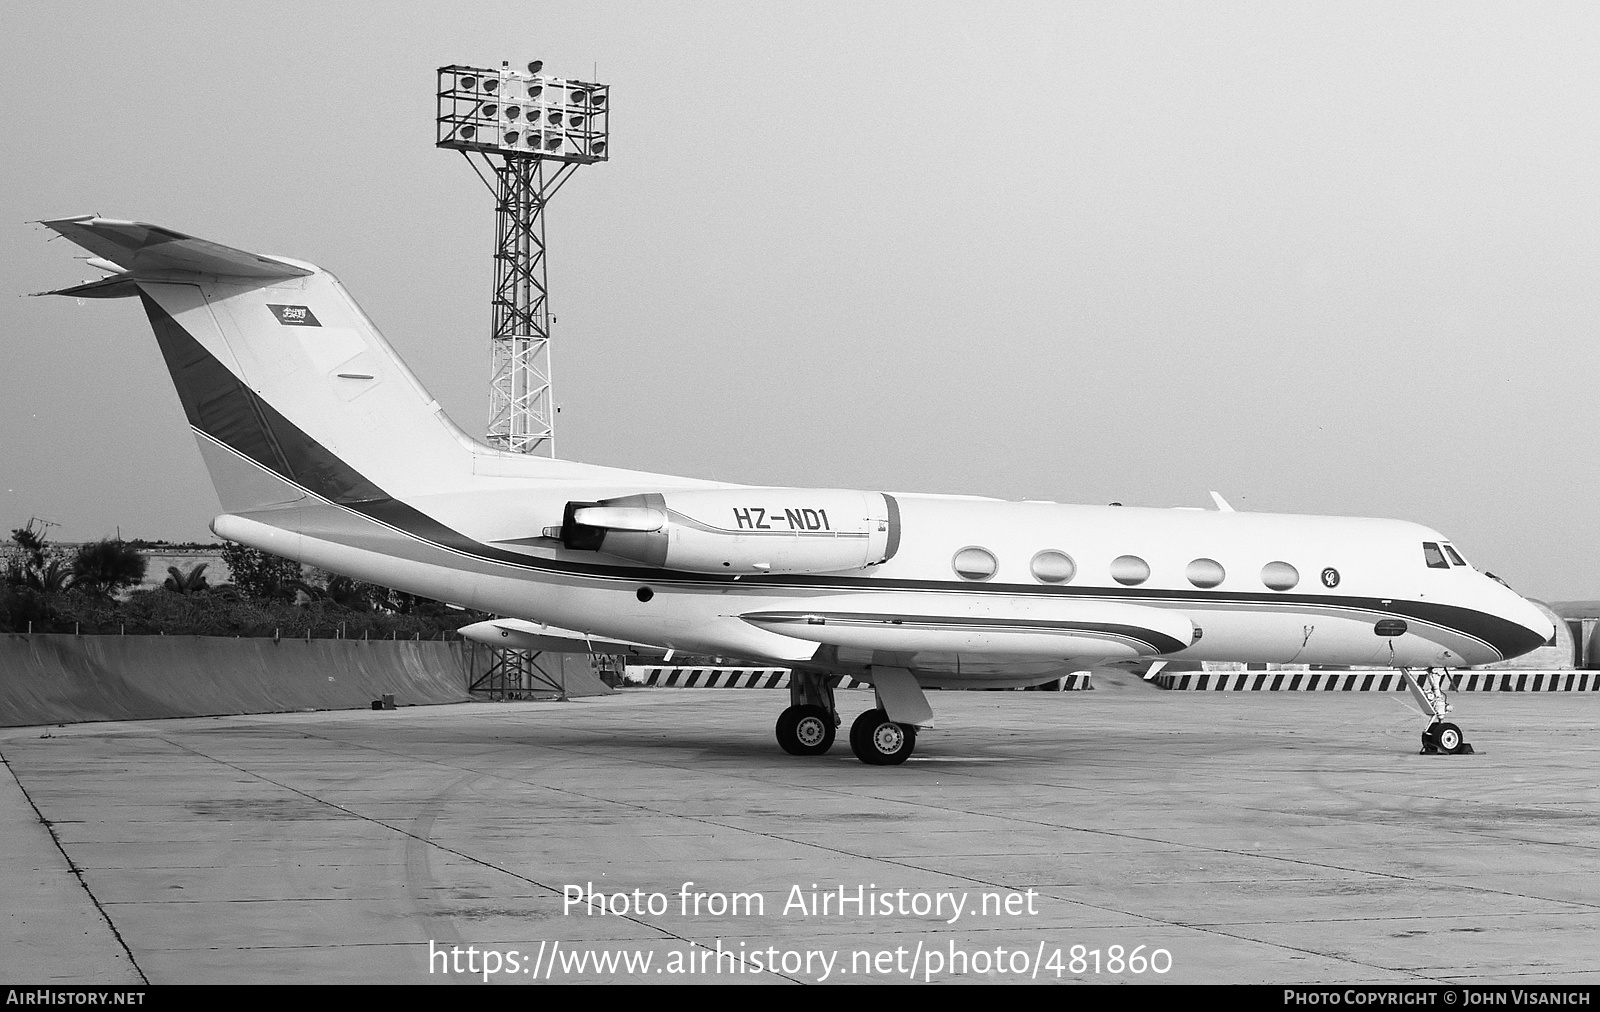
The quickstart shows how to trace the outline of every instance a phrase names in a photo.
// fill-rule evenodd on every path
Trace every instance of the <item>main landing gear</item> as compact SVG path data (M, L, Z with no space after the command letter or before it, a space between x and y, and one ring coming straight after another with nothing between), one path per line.
M850 733L850 742L853 753L863 762L870 765L897 765L905 762L914 751L917 729L915 725L892 722L884 709L874 709L862 713L853 723Z
M918 724L931 724L932 712L915 678L906 669L878 668L874 671L878 707L861 714L852 724L848 739L856 757L868 765L897 765L905 762L915 749ZM791 755L822 755L832 747L840 721L833 694L841 676L794 672L790 682L791 705L780 714L775 730L778 743Z
M1431 723L1421 734L1421 754L1474 754L1473 746L1465 741L1459 726L1442 718L1453 710L1447 699L1448 670L1429 668L1421 678L1413 675L1409 669L1402 668L1401 673L1413 695L1422 706Z
M781 747L791 755L820 755L826 753L834 742L838 719L836 714L825 708L813 705L793 705L781 712L776 725L776 736Z
M775 730L778 743L788 754L804 756L824 754L832 747L840 720L835 705L833 690L841 676L799 672L791 673L789 689L792 704L779 715Z

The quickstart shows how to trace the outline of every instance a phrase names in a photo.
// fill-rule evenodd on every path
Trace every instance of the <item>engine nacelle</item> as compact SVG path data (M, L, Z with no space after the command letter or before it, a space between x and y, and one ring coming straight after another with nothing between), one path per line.
M771 488L674 491L642 494L593 502L568 502L559 535L564 547L575 550L590 550L664 569L704 573L758 574L773 573L827 573L863 569L892 559L900 543L899 505L888 494L850 490Z

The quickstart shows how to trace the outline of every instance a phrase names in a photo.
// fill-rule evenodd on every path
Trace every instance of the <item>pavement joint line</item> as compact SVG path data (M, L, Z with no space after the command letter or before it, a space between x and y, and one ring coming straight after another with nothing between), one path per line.
M33 810L40 824L44 826L53 843L93 905L105 922L143 983L147 986L150 982L110 915L88 884L82 870L64 848L51 821L46 819L5 755L0 752L0 765L4 766Z
M155 737L174 747L257 779L353 817L381 827L438 850L456 856L486 869L502 873L531 885L547 890L553 895L565 894L548 884L429 839L424 838L399 827L318 797L290 785L283 783L158 734ZM704 943L628 914L619 917L688 945L710 950ZM774 970L774 975L795 983L806 982ZM485 775L469 768L463 772ZM452 769L449 764L435 763Z
M1200 924L1194 924L1087 902L1053 894L1053 899L1070 905L1170 927L1210 934L1287 951L1300 953L1343 962L1370 969L1380 969L1394 972L1409 973L1413 971L1376 964L1333 953L1297 946L1288 945L1282 942L1265 940ZM546 785L531 785L498 772L475 771L470 768L432 760L424 760L449 769L478 772L480 776L494 777L584 799L683 820L714 827L732 832L739 832L796 846L809 847L833 854L859 859L860 855L811 841L799 841L774 834L741 827L724 825L704 818L662 811L637 802L629 802L616 799L598 798L578 791ZM902 868L945 876L995 888L1011 888L1004 883L992 882L976 877L923 866L907 861L878 856L871 859ZM349 742L345 739L331 739L335 742L359 748L370 748L381 753L414 760L418 758L404 753L392 752L362 743ZM1145 842L1168 842L1141 837L1095 830L1079 830L1113 836L1120 839L1133 839ZM979 815L983 814L949 806L918 805L936 812L958 811L968 815ZM1210 848L1197 848L1209 853L1227 853L1239 856L1262 858L1272 856ZM631 758L624 761L650 766L656 766L667 769L678 769L682 767L669 763L650 762ZM1049 828L1072 828L1031 820L1019 819L1019 821L1045 826ZM810 785L803 785L815 791L838 794L838 790ZM537 747L549 750L564 751L562 746L544 744ZM1312 867L1327 867L1313 862L1300 862ZM894 799L899 804L915 804L899 799ZM1435 979L1422 974L1413 974L1423 979ZM1360 869L1338 869L1360 873ZM304 736L324 738L324 736L307 734ZM778 786L791 787L795 785L779 784ZM663 931L656 925L647 925ZM873 798L881 803L885 799ZM507 873L520 878L514 873ZM1177 846L1184 844L1169 844Z
M1278 861L1315 869L1341 871L1359 875L1394 879L1432 888L1428 880L1414 876L1370 870L1273 854L1263 854L1230 848L1204 846L1183 841L1165 840L1161 838L1099 828L1091 828L1024 818L1016 815L1004 816L1004 820L1053 829L1063 829L1116 839L1137 841L1198 850L1207 853L1261 860ZM1600 907L1600 904L1586 903L1579 901L1554 899L1511 890L1497 889L1473 885L1464 886L1474 891L1550 903L1590 908ZM985 815L989 814L951 805L931 805L898 799L888 799L897 804L914 805L937 812L955 812L967 815ZM1096 909L1133 916L1126 911L1068 900L1092 909ZM964 877L981 885L1009 888L1006 884L989 882L967 876L954 876ZM832 793L837 793L832 789L807 785L815 790ZM924 871L938 871L906 863L905 866ZM630 759L627 761L644 763L643 760ZM670 764L659 764L671 768L678 768ZM723 826L720 828L735 829L740 827ZM882 803L887 799L874 798ZM834 850L834 848L821 847L826 850ZM645 765L658 765L652 762ZM709 822L705 824L722 825ZM952 874L947 872L938 872L942 874Z
M646 725L648 733L640 736L650 747L632 750L621 756L612 756L604 753L608 743L628 739L627 729L592 728L585 725L548 735L558 740L555 746L529 741L551 731L548 716L513 742L485 742L485 738L500 739L502 734L482 735L477 728L462 728L446 737L426 737L420 742L408 742L404 745L398 740L405 731L392 728L380 730L374 727L358 726L356 715L344 715L333 721L320 720L317 726L332 734L348 737L332 737L317 735L270 733L269 717L247 721L235 719L247 739L213 748L219 755L231 756L236 762L231 764L199 750L179 745L176 741L165 741L161 748L147 747L157 766L167 767L168 774L190 765L182 758L183 754L198 756L226 765L233 765L236 773L204 778L210 783L222 785L244 785L246 795L253 794L248 785L255 783L271 784L271 789L303 794L315 802L314 808L337 810L338 816L329 824L336 827L353 816L388 833L398 833L421 842L426 854L429 850L458 853L429 839L433 834L422 821L400 822L412 831L407 833L386 821L400 818L393 814L401 807L385 801L386 793L353 793L343 790L341 785L348 781L321 775L316 769L294 770L275 761L269 751L275 744L291 743L296 739L320 738L323 743L333 747L329 756L331 771L366 776L380 761L362 755L357 750L371 748L373 756L382 751L361 741L390 742L399 747L416 747L421 754L393 751L386 754L402 757L410 769L400 769L397 774L426 782L433 780L438 785L451 778L428 773L428 765L437 762L437 767L469 772L455 778L456 791L446 788L435 796L434 815L446 810L451 812L451 823L459 816L475 818L473 825L502 826L507 820L489 816L479 819L473 815L473 795L486 786L493 787L492 778L503 778L506 783L516 785L518 792L529 798L537 798L543 790L567 794L573 798L561 811L580 816L604 818L608 807L618 806L618 817L647 825L673 825L674 821L687 819L685 826L701 823L704 828L685 830L685 835L713 837L724 837L730 846L749 848L749 843L741 844L738 837L752 832L747 826L773 825L777 833L799 832L797 823L788 819L764 817L763 806L749 801L761 797L763 785L775 790L802 794L819 790L823 787L847 795L855 805L829 805L825 811L847 821L853 813L860 813L863 821L850 841L841 842L841 846L848 846L863 834L870 836L879 823L872 820L874 811L884 808L882 797L871 797L864 792L866 788L891 789L893 784L858 776L820 785L814 782L825 778L814 774L841 773L849 761L827 763L826 768L809 763L787 763L781 766L769 761L763 761L750 746L748 725L740 725L734 732L739 746L726 756L719 756L711 739L695 740L687 743L691 748L698 746L697 752L665 747L672 729L670 713L667 721ZM1460 815L1475 815L1491 822L1500 814L1494 803L1499 796L1509 811L1522 811L1515 803L1515 795L1506 792L1517 790L1516 784L1510 784L1506 791L1490 790L1469 796L1473 804L1461 805L1461 799L1438 797L1416 791L1415 777L1407 775L1404 787L1398 792L1385 789L1387 779L1397 773L1414 774L1420 767L1411 762L1376 762L1354 763L1348 768L1340 769L1330 765L1345 757L1336 755L1325 762L1303 763L1291 755L1284 760L1274 760L1270 754L1262 754L1257 767L1280 772L1292 769L1302 773L1310 773L1308 784L1300 790L1317 792L1331 798L1336 807L1331 810L1314 806L1302 809L1291 806L1288 811L1277 811L1269 804L1259 803L1252 807L1234 805L1234 811L1243 815L1242 822L1249 824L1252 815L1271 812L1288 817L1287 829L1299 835L1294 838L1313 837L1320 832L1340 834L1349 839L1350 854L1358 852L1367 842L1367 835L1350 833L1351 829L1369 821L1379 840L1392 839L1403 850L1408 839L1419 838L1423 847L1427 847L1434 834L1420 831L1401 817L1409 807L1420 814L1424 823L1436 823L1441 830L1437 835L1447 847L1461 845L1454 840L1462 834L1453 831ZM1395 959L1386 943L1376 952L1356 952L1370 963L1405 962L1404 967L1388 967L1400 979L1419 973L1428 973L1437 979L1474 980L1497 973L1516 973L1518 978L1537 975L1545 962L1537 958L1519 960L1527 965L1519 969L1489 951L1477 952L1475 958L1467 958L1451 963L1441 958L1445 955L1431 950L1438 940L1445 940L1447 932L1465 930L1447 927L1451 923L1462 923L1463 915L1452 915L1448 904L1440 904L1444 922L1434 931L1425 908L1409 916L1397 915L1393 918L1371 917L1313 917L1312 922L1374 921L1379 924L1412 925L1419 929L1406 932L1404 937L1423 935L1437 935L1432 939L1414 940L1410 945L1426 947ZM606 776L627 775L631 763L645 781L656 784L669 776L661 771L693 769L708 774L687 799L699 818L668 813L646 807L651 803L666 804L673 794L670 790L653 794L640 791L613 792L610 796L597 799L581 792L589 789L582 780L575 780L569 773L582 765L562 759L563 754L592 757L605 756L607 761L600 764ZM1109 782L1095 793L1097 803L1094 810L1077 813L1081 821L1112 827L1109 831L1093 830L1107 841L1096 847L1093 840L1083 840L1085 854L1095 855L1096 861L1115 866L1117 851L1131 849L1125 844L1111 841L1142 838L1138 834L1159 833L1174 836L1172 824L1155 819L1100 818L1096 813L1104 810L1109 797L1118 793L1114 781L1119 763L1113 759L1124 751L1120 739L1113 739L1095 754L1114 757L1084 764L1094 775ZM1276 858L1270 851L1264 853L1257 847L1239 848L1248 838L1235 833L1202 833L1178 840L1164 839L1132 849L1144 852L1142 856L1153 862L1175 857L1182 863L1213 864L1193 851L1186 855L1176 850L1178 846L1199 847L1199 854L1216 854L1216 863L1225 866L1236 862L1246 869L1267 867L1242 858ZM1548 852L1550 860L1562 865L1571 865L1570 855L1586 855L1589 849L1575 846L1571 840L1531 838L1542 828L1550 829L1555 837L1571 836L1577 828L1566 821L1565 804L1552 809L1547 798L1539 808L1527 809L1532 817L1526 824L1518 823L1527 839L1522 840L1502 833L1494 833L1496 853L1514 855L1535 852L1535 847ZM1383 850L1372 855L1380 859L1372 863L1356 862L1362 866L1349 872L1353 883L1359 886L1358 893L1378 893L1395 887L1387 882L1388 877L1413 878L1435 893L1443 889L1468 889L1475 875L1441 876L1437 869L1424 864L1419 867L1409 860L1395 861L1382 859ZM937 772L924 770L922 776L911 778L917 789L909 800L927 811L953 813L960 810L959 804L982 806L982 799L972 796L977 792L971 785L977 782L981 772L966 768L954 770L948 768ZM1587 914L1589 908L1582 903L1544 897L1531 897L1539 905L1515 904L1510 911L1496 915L1497 921L1512 926L1545 922L1568 931L1574 939L1590 933L1580 929L1589 926L1591 919ZM1190 783L1180 784L1176 790L1157 789L1144 791L1138 796L1158 805L1163 798L1174 804L1194 804L1211 788L1227 785L1243 791L1244 797L1256 796L1262 802L1259 792L1273 783L1274 777L1255 776L1234 778L1227 776L1225 770L1212 769L1208 776L1204 770ZM980 838L1008 824L1015 826L1017 835L1060 836L1070 842L1074 832L1087 832L1074 827L1042 822L1048 829L1043 832L1024 828L1036 819L1017 819L1008 812L1002 812L997 820L989 809L984 808L981 818L970 812L965 821L975 826L974 835ZM1065 786L1055 782L1055 778L1034 764L1021 764L1029 767L1019 774L1010 772L1000 781L1068 796L1062 808L1037 806L1024 812L1043 816L1071 812L1076 799L1082 796L1078 791L1068 794ZM1343 856L1340 851L1314 845L1310 847L1312 861L1300 862L1314 869L1324 869L1320 874L1307 874L1297 870L1283 869L1292 877L1283 879L1275 878L1255 879L1265 886L1280 881L1321 881L1330 887L1330 893L1320 899L1335 900L1341 884L1340 877L1328 870L1337 867L1319 863L1329 856ZM1078 906L1086 912L1095 906L1077 901L1062 901L1060 892L1093 896L1107 891L1101 879L1115 880L1116 875L1106 876L1089 876L1080 881L1056 881L1044 892L1055 902ZM899 855L910 861L952 860L958 864L967 856L961 851L962 841L957 840L938 848L901 848L909 852ZM200 742L203 749L208 746L207 738L226 729L226 724L211 722L199 727L187 721L175 726L168 724L175 737ZM273 774L285 781L307 784L309 789L331 797L354 797L359 806L378 815L377 819L364 816L274 780ZM1215 910L1204 910L1212 919L1195 918L1194 925L1253 930L1258 934L1272 935L1271 921L1216 921ZM733 775L751 781L750 789L742 794L740 799L747 802L748 811L740 810L741 805L715 804L713 800L726 794L726 784ZM529 753L541 757L497 768L488 774L474 768L501 762L507 746L521 746ZM1152 925L1161 923L1164 918L1124 913L1120 918L1096 918L1117 929L1127 928L1135 922ZM781 855L789 864L807 864L811 857L804 852L805 842L780 836L775 836L791 845L782 849L793 852ZM1317 953L1314 948L1333 943L1318 937L1300 940L1304 951L1312 951L1320 961L1335 964L1349 964L1350 960L1325 953ZM1061 879L1060 874L1033 875L1027 872L1008 871L996 868L982 873L990 877L1007 879L1020 878L1036 884L1036 879ZM140 777L135 768L118 765L117 788L126 783L138 785L167 779L163 777ZM53 807L56 782L48 779L42 782L33 777L35 791L45 807ZM499 713L487 715L490 721L518 721L519 713L528 714L530 709L509 707ZM20 757L13 751L12 760L19 765L13 768L13 777L20 770L30 770L34 755L31 751ZM150 732L117 728L100 738L110 744L129 734L146 734ZM1376 814L1376 820L1363 818L1359 809L1362 805L1372 806L1375 798L1387 799ZM1325 903L1330 910L1341 906L1352 913L1373 905L1357 898L1353 903ZM578 790L551 788L536 782L539 777L554 779L563 784L577 784ZM855 843L856 849L851 854L870 863L878 854L872 850L862 851L860 843ZM737 762L745 762L755 768L756 776L743 775L732 767ZM1519 877L1509 883L1502 876L1490 875L1492 881L1514 885L1516 881L1524 881L1524 886L1541 884L1540 880L1529 881ZM1402 874L1398 876L1380 876L1369 868L1390 868L1397 865ZM1486 890L1508 896L1529 896L1522 886L1516 889ZM116 823L119 812L107 811L94 824ZM159 763L159 753L176 746L178 751L167 764ZM1143 882L1140 895L1146 895L1160 887L1160 882ZM1203 817L1198 828L1222 828L1224 824ZM1042 855L1032 847L1026 847L1027 853L1037 859L1019 866L1037 865ZM1246 935L1244 940L1269 953L1272 947ZM1140 901L1132 897L1125 899L1111 898L1110 903L1140 905ZM1219 838L1232 846L1205 846L1204 839ZM1211 757L1226 762L1228 751L1219 747ZM1359 774L1352 779L1341 779L1330 776L1336 771ZM440 887L440 883L430 880L426 883L427 896ZM60 829L60 840L74 839L71 829ZM364 832L362 838L381 842L382 836ZM1223 938L1238 938L1242 936L1219 930L1216 935ZM948 795L934 786L942 781L950 785ZM959 875L940 870L936 873L946 878L959 879ZM1550 963L1546 972L1560 971L1562 963ZM771 804L772 814L781 814L785 806ZM169 951L175 946L152 946L151 951ZM915 834L899 832L898 839L911 840ZM1521 756L1518 768L1531 765L1527 757ZM552 825L556 823L530 820L531 826ZM430 754L446 757L446 762L425 758ZM827 804L821 795L813 793L812 797L820 804ZM625 815L628 810L644 813L644 817ZM1430 764L1430 770L1442 770L1444 764ZM535 868L545 863L536 857L531 862ZM1539 779L1541 786L1551 788L1550 780ZM1492 772L1484 769L1486 764L1478 763L1478 773ZM95 869L91 866L87 872L99 882ZM482 860L475 862L466 854L466 864L482 864ZM267 775L251 772L249 767L264 770ZM1143 904L1159 910L1163 903ZM1071 854L1062 854L1062 858L1071 865ZM647 925L644 930L654 934L655 925ZM462 836L452 829L459 847ZM1190 752L1205 753L1204 749L1184 749ZM71 820L62 820L57 827L69 825ZM896 797L897 807L908 799ZM488 865L492 870L507 871L502 867ZM1582 782L1583 788L1592 789L1591 782ZM1173 921L1174 926L1181 930L1184 923ZM695 764L694 755L700 755L700 765ZM1302 818L1295 813L1303 812L1311 818ZM1582 897L1588 890L1581 889L1576 894ZM1414 905L1399 909L1418 910ZM484 743L494 747L479 750ZM886 819L894 813L879 813ZM924 821L913 814L913 822ZM1364 785L1359 787L1349 786L1352 782ZM1116 908L1105 906L1098 909L1112 910ZM809 783L791 782L798 780L813 781ZM1110 889L1111 896L1116 896L1116 889ZM1381 938L1383 929L1379 928L1377 937ZM1472 936L1449 935L1465 939ZM1574 808L1583 801L1573 801ZM468 847L482 853L482 848ZM1562 976L1576 976L1570 971ZM1525 778L1515 777L1517 784ZM79 847L77 840L69 846ZM1450 808L1460 805L1459 812ZM217 946L213 948L234 948L229 946ZM616 759L628 760L624 762L609 761ZM975 877L967 876L968 880L977 881ZM1077 745L1078 738L1068 744ZM540 756L540 748L548 750ZM1529 907L1518 911L1516 906ZM622 715L630 716L625 708ZM1580 930L1573 934L1574 925ZM1303 957L1293 956L1295 962ZM1239 857L1223 858L1230 854ZM1557 778L1562 782L1571 778ZM512 779L519 774L523 779ZM1506 906L1502 899L1498 905Z

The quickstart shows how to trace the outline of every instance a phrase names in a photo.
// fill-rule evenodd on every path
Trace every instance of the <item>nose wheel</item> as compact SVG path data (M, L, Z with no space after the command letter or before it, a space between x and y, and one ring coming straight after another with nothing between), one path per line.
M1441 754L1455 755L1476 753L1473 747L1465 741L1459 726L1442 718L1452 710L1447 697L1448 673L1430 667L1420 679L1405 668L1400 671L1413 695L1430 718L1430 723L1421 736L1421 755Z
M1474 748L1464 740L1461 730L1456 724L1442 721L1432 724L1422 735L1422 754L1474 754Z

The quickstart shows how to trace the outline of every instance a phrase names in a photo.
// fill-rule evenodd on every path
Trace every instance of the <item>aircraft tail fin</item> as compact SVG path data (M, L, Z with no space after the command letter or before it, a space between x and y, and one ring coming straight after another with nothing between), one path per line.
M103 280L48 293L84 297L140 297L225 509L234 512L294 501L311 493L338 503L397 498L460 487L474 472L475 458L502 454L473 440L451 422L333 275L311 264L245 252L148 224L84 216L42 222L99 258L98 266L113 273ZM518 462L524 472L559 463L542 459Z

